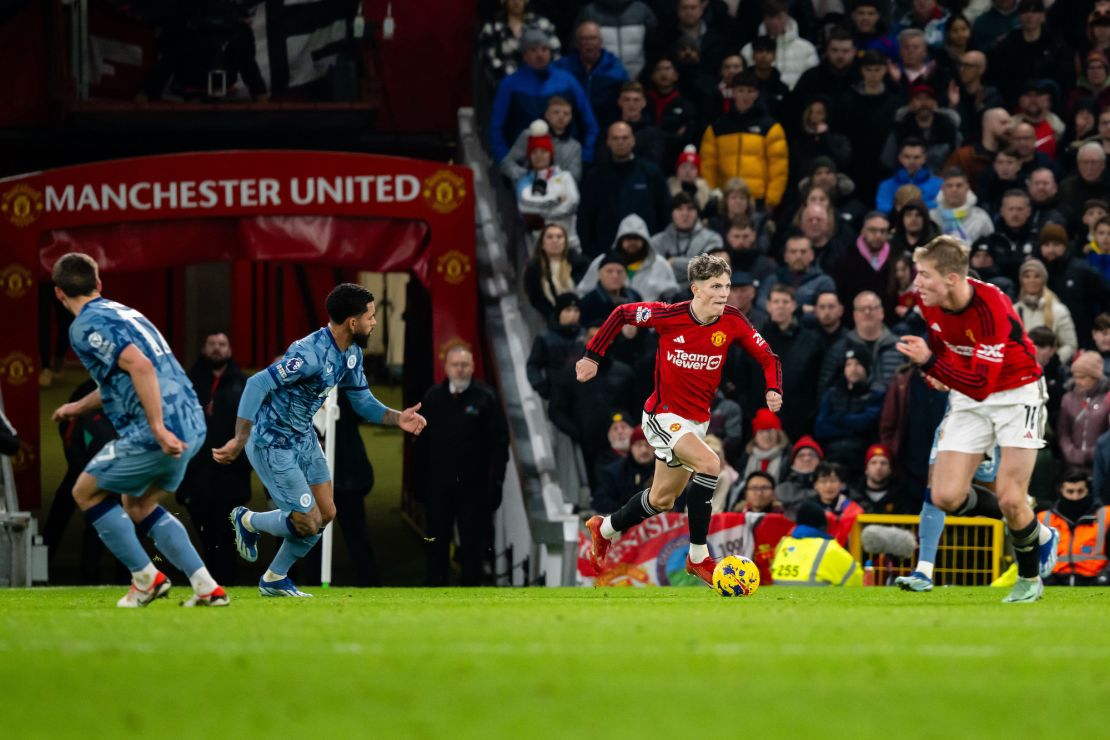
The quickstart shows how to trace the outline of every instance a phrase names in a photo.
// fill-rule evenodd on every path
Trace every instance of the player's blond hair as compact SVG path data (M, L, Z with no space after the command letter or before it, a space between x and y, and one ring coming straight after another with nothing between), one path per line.
M914 250L913 259L915 263L927 260L933 263L936 269L941 276L955 273L962 278L966 278L968 273L970 249L968 245L953 237L946 235L941 235Z
M694 256L688 264L688 278L691 283L708 279L722 275L731 275L732 270L729 262L725 258L707 254Z

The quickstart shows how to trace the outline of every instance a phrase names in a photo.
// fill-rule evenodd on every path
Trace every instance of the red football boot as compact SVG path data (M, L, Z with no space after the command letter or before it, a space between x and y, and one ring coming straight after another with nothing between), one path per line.
M713 583L713 573L716 565L716 561L712 557L708 557L696 564L692 562L688 553L686 560L686 572L696 577L705 582L708 586L712 587Z
M601 534L601 525L603 521L603 516L596 515L587 520L586 527L590 533L591 537L591 544L589 554L589 560L595 571L599 574L603 572L602 563L612 542Z

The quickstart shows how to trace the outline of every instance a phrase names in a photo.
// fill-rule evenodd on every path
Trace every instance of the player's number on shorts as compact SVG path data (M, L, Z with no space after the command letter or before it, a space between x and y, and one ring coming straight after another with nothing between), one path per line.
M1031 406L1025 405L1025 429L1029 432L1039 435L1039 421L1041 406Z
M155 355L159 357L170 353L171 350L160 332L143 317L141 313L133 309L121 306L112 308L120 317L131 324L143 337Z

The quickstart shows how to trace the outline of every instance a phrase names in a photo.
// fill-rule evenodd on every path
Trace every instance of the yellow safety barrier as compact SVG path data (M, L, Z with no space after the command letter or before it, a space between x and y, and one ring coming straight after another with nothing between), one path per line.
M937 585L988 585L1002 573L1005 544L1003 522L979 517L956 517L948 516L943 534L939 544L933 579ZM871 559L875 572L874 585L890 585L895 577L909 574L916 564L917 550L912 558L904 559L886 555L864 555L859 535L864 526L876 524L900 527L909 530L917 537L920 517L915 515L860 514L850 533L849 550L853 557L862 564Z

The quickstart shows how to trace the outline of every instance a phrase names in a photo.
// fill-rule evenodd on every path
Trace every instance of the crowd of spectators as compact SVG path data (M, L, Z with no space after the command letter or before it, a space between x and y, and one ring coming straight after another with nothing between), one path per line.
M703 252L731 260L733 289L728 300L748 316L783 362L784 405L778 417L763 409L762 374L738 348L732 348L713 410L712 432L730 471L714 510L791 511L808 498L842 518L859 512L918 513L934 430L945 409L945 395L926 384L895 349L898 335L927 330L913 305L913 250L941 233L967 242L974 274L1007 294L1037 347L1049 390L1048 449L1040 458L1032 493L1048 506L1065 467L1093 474L1091 496L1110 499L1102 487L1110 470L1110 0L595 0L530 3L513 12L532 21L519 28L518 43L485 49L489 79L497 79L489 146L533 233L534 255L523 271L529 301L551 327L536 339L527 377L548 402L552 422L581 446L589 465L595 508L608 512L644 486L645 463L635 425L650 389L656 343L652 333L628 327L613 343L596 380L575 384L572 363L614 305L638 300L676 301L690 297L686 277L688 259ZM614 414L637 436L633 445L611 429Z

